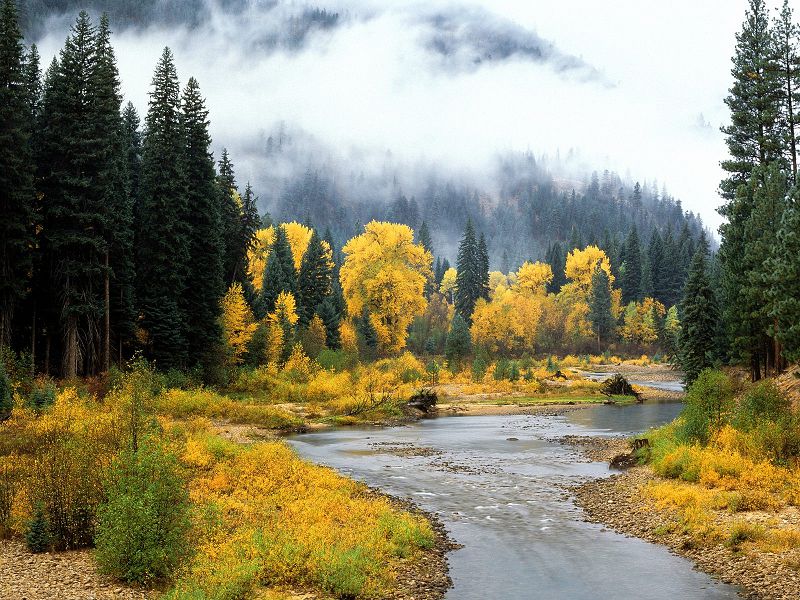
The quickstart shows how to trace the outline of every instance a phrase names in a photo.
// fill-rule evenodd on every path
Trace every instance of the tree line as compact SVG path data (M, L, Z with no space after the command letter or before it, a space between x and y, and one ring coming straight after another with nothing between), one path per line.
M701 368L717 363L747 364L753 380L780 373L790 361L800 359L800 206L800 190L797 185L798 93L800 86L800 33L787 0L776 14L771 14L764 0L750 0L741 31L737 34L732 72L733 82L725 101L731 112L731 123L724 128L729 155L721 164L727 175L719 185L724 204L718 210L726 220L720 229L722 241L718 254L711 259L695 257L684 307L684 366L695 375Z
M191 77L181 91L171 50L165 49L156 67L143 129L133 104L123 106L108 17L103 15L96 25L84 11L78 16L60 53L42 76L36 46L24 47L14 0L4 0L0 19L0 116L5 134L0 140L0 184L3 219L0 223L0 346L27 351L32 366L43 372L69 377L99 373L141 347L162 368L212 367L220 347L220 299L231 282L246 282L247 254L260 223L253 191L249 185L239 194L231 161L224 151L217 168L210 152L208 112L197 81Z

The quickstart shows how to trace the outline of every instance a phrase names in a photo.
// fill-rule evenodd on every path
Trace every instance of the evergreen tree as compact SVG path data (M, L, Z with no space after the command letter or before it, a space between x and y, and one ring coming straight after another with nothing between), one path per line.
M693 259L680 308L681 330L679 337L679 353L678 360L686 375L687 384L693 382L702 370L712 366L716 329L717 309L713 291L710 286L707 270L707 260L705 250L700 248Z
M259 308L262 315L272 312L279 294L283 292L297 293L297 277L291 250L284 229L279 226L276 230L275 239L265 269L262 288L259 297Z
M660 270L657 276L658 286L660 289L662 297L662 303L666 306L671 306L675 305L680 301L682 292L679 253L670 225L667 229L663 238L662 248L663 252Z
M547 292L556 294L560 291L562 286L566 284L566 276L565 272L566 262L566 254L560 242L555 242L548 250L545 260L551 267L553 278L547 286Z
M103 294L108 245L109 215L105 185L112 177L109 149L98 145L96 137L101 133L98 110L107 111L108 97L101 107L96 96L102 84L97 76L98 58L96 32L86 12L81 12L68 37L57 61L48 73L43 104L41 148L39 154L43 226L42 247L45 254L42 270L47 279L38 293L41 298L59 297L61 306L51 312L58 317L48 330L60 330L62 372L65 377L74 377L80 372L91 372L100 365L102 320L105 304ZM107 191L117 195L119 189Z
M641 290L641 294L643 298L654 298L654 280L648 253L642 253L642 259Z
M122 99L117 65L110 39L111 34L107 15L103 13L97 32L95 69L91 79L91 93L93 100L95 133L92 140L98 151L96 184L99 204L105 212L104 223L105 252L103 276L104 280L104 316L102 362L103 370L107 370L111 362L111 341L114 337L119 345L119 356L123 344L129 344L134 339L136 315L134 301L135 267L133 259L133 207L129 191L127 164L127 151L124 126L120 111Z
M800 203L800 189L794 188L791 200L783 214L781 224L777 234L777 243L769 264L773 274L769 290L772 311L770 315L775 323L775 335L782 344L784 357L791 361L800 360L800 259Z
M800 87L800 55L798 51L798 39L800 31L794 21L793 12L789 4L788 0L784 0L782 8L773 26L773 31L775 42L775 59L779 72L782 100L780 107L779 119L783 133L783 144L785 151L787 163L790 167L791 183L796 183L797 171L797 161L798 91Z
M479 249L472 221L468 220L458 251L457 264L457 287L455 295L455 309L469 324L477 300L482 297L484 291L481 273L481 259L479 255Z
M635 224L631 229L625 244L625 253L624 270L621 283L623 303L626 304L641 300L643 296L641 288L642 280L642 263L640 243Z
M236 186L234 167L228 154L227 149L223 148L221 158L218 165L218 186L220 197L220 208L222 223L222 238L225 245L224 264L225 283L228 285L240 279L239 269L243 263L243 249L240 243L241 239L242 221L243 215L241 202L237 201L238 193Z
M307 249L302 259L298 277L297 293L298 291L298 312L300 327L307 327L318 308L332 292L332 280L331 265L321 240L316 232L312 230L312 235Z
M13 389L9 378L6 372L4 363L0 360L0 422L7 420L10 416L13 408Z
M242 197L242 204L240 225L238 235L238 242L240 247L239 254L239 263L236 270L239 280L251 287L251 283L247 281L248 265L248 253L255 246L256 240L256 233L259 229L261 225L261 218L259 215L257 206L258 200L253 191L251 184L247 182L244 193Z
M181 305L187 286L189 255L189 241L184 220L187 215L187 188L185 178L185 159L186 137L181 125L178 79L171 51L165 47L154 74L142 150L141 197L137 241L137 295L143 317L142 324L148 335L148 351L160 368L180 367L187 363L187 320Z
M648 262L652 279L652 297L665 305L665 298L666 294L662 280L664 265L664 251L662 238L658 230L654 228L652 231L648 248Z
M197 82L194 78L190 78L183 92L181 106L181 125L185 140L184 154L185 176L187 183L187 207L188 244L191 256L187 282L191 283L192 293L182 307L187 317L187 344L192 357L199 359L207 370L211 365L211 359L220 342L221 332L219 324L220 300L225 292L223 266L224 245L221 236L221 220L218 191L216 187L214 164L210 149L211 140L208 130L208 113Z
M589 320L592 324L592 329L597 340L597 347L599 353L602 342L607 341L614 328L614 322L612 311L611 282L607 274L603 269L597 268L592 277L592 294L590 304Z
M471 352L471 336L469 327L465 320L457 313L453 318L450 329L447 336L445 346L445 356L447 360L449 368L454 372L459 370L463 361L468 357Z
M0 348L10 343L15 309L26 296L29 283L28 275L32 266L32 249L34 237L34 195L33 180L34 168L29 140L33 125L30 110L31 95L25 80L25 63L15 3L11 0L4 0L0 12L0 132L0 215L0 323Z
M378 347L378 340L377 333L371 319L368 308L365 306L362 314L357 323L357 329L359 334L363 352L368 358L374 358Z
M423 220L418 231L418 241L423 247L427 251L433 255L434 251L433 244L430 232L427 225Z
M139 188L141 173L141 168L142 136L140 129L140 120L138 112L132 103L128 102L123 110L122 116L124 141L127 152L127 166L129 193L133 207L134 221L138 221L139 207Z
M325 326L326 336L326 346L333 350L337 350L341 348L340 326L340 314L335 305L333 298L329 297L320 305L317 313L322 320Z

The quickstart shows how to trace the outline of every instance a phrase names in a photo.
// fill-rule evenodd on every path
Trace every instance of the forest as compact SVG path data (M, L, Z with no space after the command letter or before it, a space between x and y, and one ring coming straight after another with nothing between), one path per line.
M89 548L104 575L179 599L253 597L267 587L283 599L299 588L339 598L381 598L413 577L441 541L428 515L328 469L303 461L276 435L343 426L409 422L409 402L450 393L557 406L634 402L584 377L595 366L676 369L688 387L686 410L676 422L656 431L636 459L669 482L647 489L662 505L713 502L734 511L795 504L798 420L782 391L760 379L780 376L800 358L800 194L797 181L799 33L787 2L774 19L762 0L752 0L734 54L726 142L719 239L662 186L623 178L609 170L566 177L558 165L530 152L499 157L495 190L431 169L417 176L386 170L379 178L322 165L259 177L264 190L241 180L229 151L213 156L209 108L198 80L179 73L170 47L155 64L145 115L123 99L112 34L112 17L122 25L204 19L205 3L186 3L168 19L161 3L97 3L110 11L96 18L81 10L59 54L46 66L26 36L46 15L74 10L78 4L1 0L0 37L0 539L20 540L31 553ZM294 33L335 25L339 15L309 8ZM263 153L276 159L293 152L291 136L282 131L264 142ZM676 489L696 483L733 486L723 495ZM705 512L685 517L687 532L709 526ZM767 499L752 492L762 484L771 490Z

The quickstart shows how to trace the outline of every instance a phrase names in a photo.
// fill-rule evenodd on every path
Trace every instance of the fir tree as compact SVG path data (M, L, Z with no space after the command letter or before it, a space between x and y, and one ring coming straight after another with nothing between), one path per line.
M592 294L590 304L589 320L592 324L592 329L597 340L597 350L600 351L601 347L601 343L609 339L614 327L614 321L612 313L611 283L607 274L603 269L597 268L592 277Z
M27 549L32 553L42 553L48 551L51 545L51 539L49 523L45 513L43 504L39 501L35 507L33 517L27 524L27 528L25 534L25 541Z
M74 377L80 372L92 372L100 363L102 320L105 304L102 292L108 246L109 210L104 183L109 175L108 148L97 146L96 137L99 133L97 95L100 82L96 79L98 60L96 32L87 13L81 12L68 37L57 61L48 73L43 104L43 132L39 157L41 183L43 228L42 245L45 263L41 269L48 277L38 295L43 298L57 296L61 305L52 313L59 318L51 327L60 331L63 341L62 372L65 377Z
M418 231L418 242L422 245L424 249L433 255L434 251L432 239L430 232L427 225L423 220Z
M553 278L547 286L547 292L557 294L566 283L565 266L566 268L566 254L560 242L555 242L548 250L545 260L551 267Z
M191 258L189 265L188 280L191 284L192 292L183 306L187 320L187 342L192 358L197 357L206 368L210 367L210 360L221 339L221 331L219 326L220 300L224 293L223 253L224 245L221 236L221 220L218 191L216 187L214 164L210 149L211 140L208 130L208 113L197 82L194 78L190 78L184 90L181 105L181 126L185 137L184 160L187 189L188 242Z
M791 361L800 360L800 259L800 206L797 202L800 198L800 190L795 187L790 203L784 211L780 227L777 234L777 244L769 264L773 274L769 289L772 310L770 315L776 324L774 333L784 347L784 357Z
M302 259L298 277L297 291L298 299L298 312L300 327L307 327L318 308L331 293L331 265L321 240L315 231L312 231L312 235L307 249Z
M468 357L471 352L472 347L470 330L468 325L461 315L456 314L453 318L450 329L447 336L445 346L445 355L450 369L454 372L459 370L463 361Z
M229 285L240 278L239 270L243 262L243 249L240 243L241 239L242 219L243 215L241 202L237 202L238 193L236 186L234 167L228 154L227 149L223 148L221 158L218 165L218 186L220 197L220 208L222 223L222 238L225 245L224 264L225 283Z
M658 230L654 228L651 234L650 241L648 247L648 261L652 279L652 297L660 302L665 303L666 292L665 292L662 280L664 265L664 251L662 238Z
M341 348L340 326L340 314L335 305L333 298L328 297L319 307L317 313L322 320L325 326L326 336L326 347L333 350L337 350Z
M107 370L111 362L111 340L113 336L118 342L120 350L124 343L130 343L134 336L136 315L134 303L135 266L133 259L133 207L129 191L127 164L127 151L124 126L120 112L121 103L120 82L114 53L111 43L108 16L103 13L97 32L95 69L91 79L91 91L94 101L94 124L96 129L92 140L99 152L97 159L97 191L100 205L105 212L105 262L103 271L104 283L104 316L102 362L103 370Z
M625 244L625 253L624 270L621 283L623 303L626 304L641 300L643 296L641 288L642 278L642 263L640 243L635 224L631 229Z
M472 221L468 220L458 251L457 264L457 287L455 297L455 309L469 324L477 300L482 297L484 291L481 273L481 260L478 243Z
M361 343L363 353L369 358L374 358L378 347L378 340L377 333L373 324L371 318L368 308L365 306L361 316L357 322L357 328Z
M137 293L143 317L142 324L148 335L149 352L160 368L180 367L187 363L187 321L180 304L187 289L189 254L189 241L184 221L187 215L187 199L185 175L185 154L186 138L181 125L178 79L171 51L167 47L163 52L155 71L150 96L142 154L141 194L137 241Z
M712 365L716 328L717 309L714 295L709 282L707 270L707 260L705 250L700 248L693 259L680 308L681 330L679 337L679 362L686 375L687 384L693 382L702 370Z
M11 0L4 0L0 13L0 131L0 215L0 323L0 348L10 343L15 309L26 296L28 284L28 275L32 266L32 257L34 214L33 163L29 139L33 126L30 105L32 99L25 78L25 63L15 3Z
M265 269L262 288L259 295L259 308L261 313L265 314L273 311L278 297L281 292L297 293L297 276L291 250L284 229L280 227L276 227L275 239Z

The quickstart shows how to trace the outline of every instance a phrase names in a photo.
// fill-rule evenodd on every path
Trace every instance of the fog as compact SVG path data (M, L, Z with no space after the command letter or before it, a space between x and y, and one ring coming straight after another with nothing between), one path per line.
M311 5L289 2L251 2L234 11L209 2L199 23L116 27L114 39L125 96L144 114L152 71L164 45L173 49L182 83L194 75L207 98L216 153L224 145L230 150L240 179L265 187L273 186L276 175L322 161L343 172L385 169L388 155L394 167L412 171L430 165L488 183L498 154L530 150L538 156L567 157L582 169L612 169L639 179L662 182L714 228L719 224L717 191L725 149L719 128L728 118L723 100L730 82L730 58L746 5L746 0L613 1L563 0L557 3L540 0L426 1L319 0L312 5L327 12L310 15ZM67 34L65 18L54 17L44 25L38 42L45 62L57 52ZM292 150L278 159L266 153L267 140L282 128L292 133ZM267 199L271 189L256 189Z

